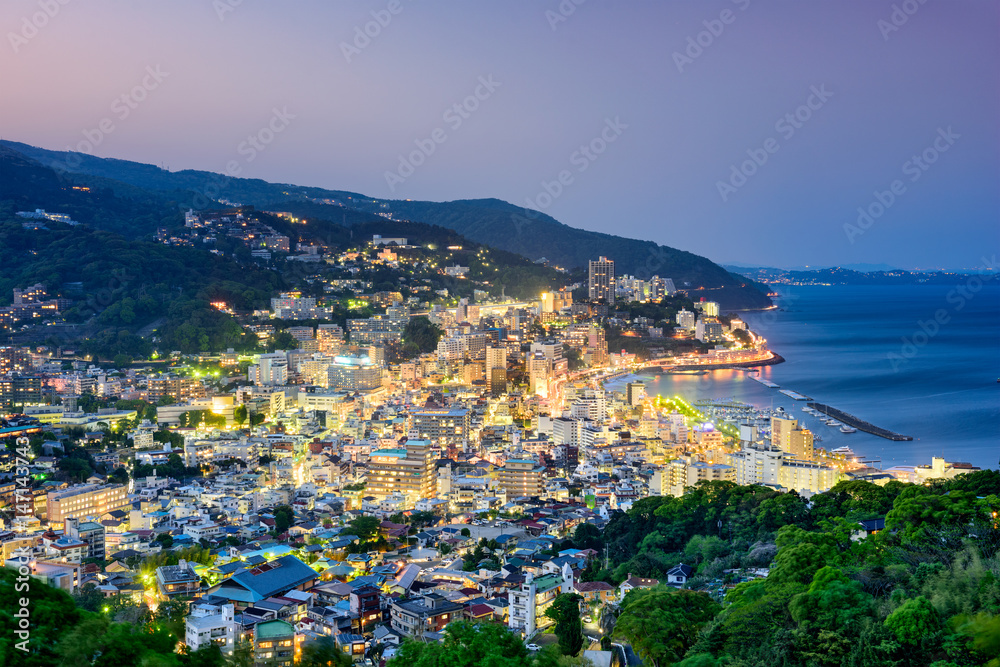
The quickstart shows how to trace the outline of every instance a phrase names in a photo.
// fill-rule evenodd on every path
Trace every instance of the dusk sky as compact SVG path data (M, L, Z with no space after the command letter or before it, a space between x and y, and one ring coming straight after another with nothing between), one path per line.
M0 135L57 151L78 146L88 132L102 139L92 154L153 163L169 168L220 171L236 160L243 176L362 192L373 197L442 200L496 197L524 206L528 200L567 225L660 242L726 263L779 266L886 263L903 268L975 268L1000 249L1000 140L997 123L1000 113L1000 5L993 1L735 2L629 2L553 0L534 2L267 2L255 0L76 0L5 0L0 6L4 43L0 48ZM269 124L276 109L289 117L286 127L249 162L239 144ZM411 172L399 164L421 144L435 147ZM563 171L559 194L539 197ZM859 206L877 215L858 225ZM118 99L137 87L142 101Z

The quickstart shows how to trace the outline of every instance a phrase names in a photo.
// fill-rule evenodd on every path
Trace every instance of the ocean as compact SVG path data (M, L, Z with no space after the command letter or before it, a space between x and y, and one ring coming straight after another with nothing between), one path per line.
M968 462L980 467L997 468L1000 452L1000 287L995 279L985 283L976 278L949 286L781 286L777 310L742 314L751 329L767 337L769 347L784 358L786 362L761 369L762 377L881 427L915 438L911 441L895 442L862 432L846 435L801 411L804 401L795 401L750 379L743 371L721 370L699 375L658 375L647 380L647 394L680 395L690 401L705 398L732 398L763 407L781 406L823 439L817 446L829 449L849 445L857 454L882 461L882 466L930 464L931 456L943 456L946 460Z

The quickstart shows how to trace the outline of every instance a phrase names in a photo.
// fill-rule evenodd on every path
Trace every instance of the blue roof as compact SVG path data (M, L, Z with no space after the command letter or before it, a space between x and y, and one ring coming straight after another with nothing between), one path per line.
M210 591L215 594L244 602L256 602L272 596L282 594L317 577L317 573L310 567L294 556L288 555L252 569L238 572Z

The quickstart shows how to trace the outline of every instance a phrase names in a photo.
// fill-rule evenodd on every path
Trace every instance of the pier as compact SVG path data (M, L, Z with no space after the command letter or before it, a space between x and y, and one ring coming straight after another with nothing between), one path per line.
M862 420L850 414L837 409L820 403L811 402L807 405L825 415L838 420L847 425L868 433L894 441L911 441L914 439L910 436L902 435L876 426L868 422Z
M769 388L776 388L780 387L780 385L771 381L762 378L758 375L754 374L747 375L753 380Z
M797 401L807 401L812 400L811 398L789 389L782 389L778 392L784 395Z

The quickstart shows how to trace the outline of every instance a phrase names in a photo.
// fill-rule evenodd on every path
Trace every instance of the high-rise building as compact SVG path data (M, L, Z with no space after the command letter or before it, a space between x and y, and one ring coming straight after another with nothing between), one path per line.
M609 305L615 303L615 262L601 255L596 261L592 260L589 263L589 300L594 301L603 300Z
M636 406L641 405L646 396L646 387L644 383L640 382L631 382L626 385L626 397L627 401L630 406Z
M23 406L27 404L42 404L42 377L36 376L15 374L7 377L0 377L0 407Z
M364 391L376 389L382 385L382 369L373 363L368 356L338 355L328 369L328 384L330 388L353 391Z
M691 330L695 329L695 314L692 312L685 309L681 309L676 316L677 325L687 330Z
M498 485L506 491L508 499L519 497L536 497L542 494L543 488L542 475L544 468L531 459L508 459L498 474Z
M813 435L811 430L800 428L797 420L789 418L772 417L771 422L772 438L771 443L773 447L800 459L812 460L814 454Z
M170 397L176 402L182 402L205 395L204 387L199 379L195 377L184 377L173 374L165 374L157 377L148 379L148 401L155 403L166 397Z
M430 441L425 440L416 440L410 439L405 444L392 448L380 449L372 452L369 461L368 484L365 492L380 500L397 493L405 495L411 508L418 500L435 496L436 481L433 454Z
M284 351L258 355L258 364L248 367L248 379L257 385L285 385L288 379L288 356Z
M491 396L496 397L501 395L506 392L507 376L507 353L505 347L499 347L487 346L486 350L485 367L485 373L486 383L490 390Z
M418 437L429 441L444 448L451 446L461 446L469 437L471 426L471 414L468 409L427 409L411 412L413 430L417 433Z

